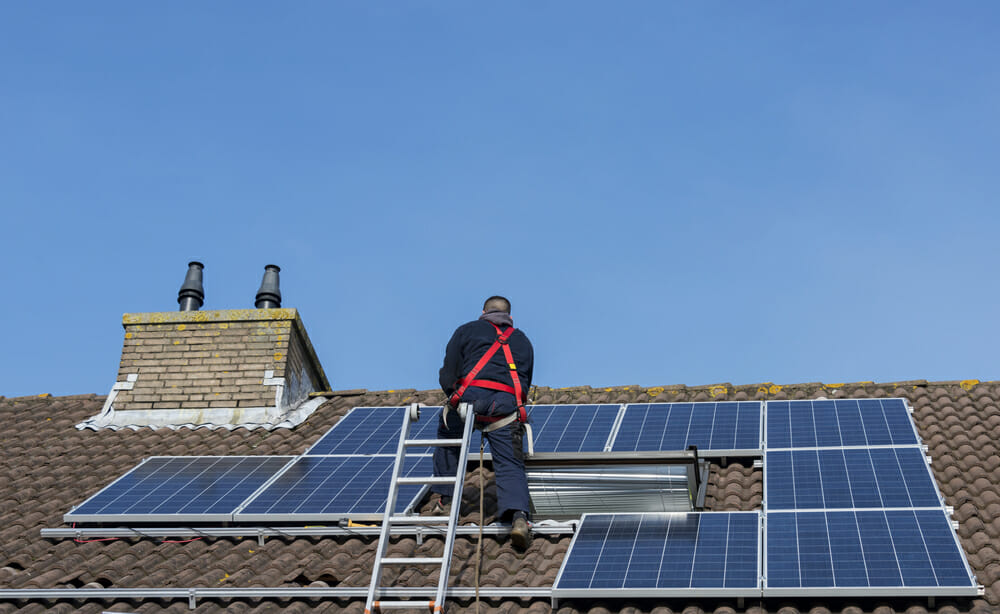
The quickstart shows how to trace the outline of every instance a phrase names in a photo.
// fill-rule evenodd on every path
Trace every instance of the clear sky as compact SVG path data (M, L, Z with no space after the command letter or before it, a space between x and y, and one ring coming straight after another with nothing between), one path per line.
M514 321L536 344L536 385L591 386L927 379L997 379L1000 148L1000 6L996 2L627 2L495 2L7 2L0 5L0 395L106 393L116 379L124 312L173 311L189 259L205 262L206 309L251 308L266 263L280 264L283 306L298 309L334 389L434 388L445 344L454 327L478 316L483 299L496 292L512 298Z

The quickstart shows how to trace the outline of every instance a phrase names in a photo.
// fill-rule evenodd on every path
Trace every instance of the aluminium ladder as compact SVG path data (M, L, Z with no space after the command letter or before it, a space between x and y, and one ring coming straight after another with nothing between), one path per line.
M475 420L470 407L463 402L449 418L464 420L463 439L409 439L412 422L419 419L420 404L410 404L405 414L387 499L372 575L365 606L365 614L373 614L378 611L393 608L403 608L412 609L426 607L436 614L443 612L448 578L462 495L468 449ZM386 565L413 565L417 564L440 564L440 575L434 600L429 602L417 600L400 600L390 601L379 599L387 587L380 586L383 570ZM386 557L392 526L410 526L414 525L430 525L447 526L443 554L439 557ZM454 484L449 516L401 516L395 514L399 486L408 484ZM431 447L446 446L461 447L455 476L431 477L412 477L404 476L407 449L413 447Z

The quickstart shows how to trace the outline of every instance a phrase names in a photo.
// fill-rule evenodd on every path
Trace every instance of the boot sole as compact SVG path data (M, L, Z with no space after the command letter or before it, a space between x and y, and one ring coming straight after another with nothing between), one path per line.
M517 548L521 550L525 550L530 546L531 538L529 529L525 526L523 531L516 528L512 529L510 535L512 544Z

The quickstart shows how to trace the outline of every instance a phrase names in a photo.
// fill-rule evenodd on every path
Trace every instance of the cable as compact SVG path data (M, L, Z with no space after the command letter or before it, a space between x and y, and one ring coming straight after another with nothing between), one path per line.
M89 543L111 541L115 541L120 538L101 538L89 540L85 540L74 538L73 542L80 543ZM71 528L76 528L76 524L74 521L71 525Z
M480 610L479 582L481 569L482 547L484 519L484 480L483 473L485 437L481 441L479 460L480 507L479 511L480 515L479 530L477 545L475 577L474 575L475 585L476 612L479 614Z

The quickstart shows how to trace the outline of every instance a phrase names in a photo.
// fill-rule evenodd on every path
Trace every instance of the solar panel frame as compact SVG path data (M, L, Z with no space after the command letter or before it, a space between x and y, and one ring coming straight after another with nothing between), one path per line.
M384 506L388 495L390 478L396 459L395 455L302 455L289 464L265 486L245 501L233 514L233 521L240 522L323 522L346 520L365 521L378 521L383 519ZM416 504L427 492L428 485L400 485L395 513L399 515L410 513ZM407 460L413 463L403 471L402 476L432 475L432 459L431 455L407 454ZM329 507L341 495L349 501L354 501L353 507ZM354 493L363 488L362 496L369 495L369 500L359 501ZM307 496L291 495L295 490L309 492ZM304 474L296 476L291 475L301 467L305 467ZM305 482L312 479L313 471L320 480ZM335 489L329 500L322 498ZM266 511L259 508L268 502ZM291 483L283 483L284 480L295 480ZM342 468L344 475L336 475ZM362 464L359 469L351 465ZM331 468L322 465L336 464ZM287 508L297 506L291 511Z
M673 403L633 403L624 405L619 425L609 448L610 451L656 451L685 450L691 445L697 445L699 456L708 457L745 456L762 456L764 444L763 432L765 407L763 401L724 401L719 402ZM720 418L720 411L735 410L734 424L732 428L732 445L725 445L729 440L716 444L714 440L719 435L728 436L715 430L715 422ZM697 418L699 423L707 421L708 409L712 410L711 425L708 429L709 441L705 442L703 433L691 433L690 428ZM663 424L651 429L646 424L653 412L666 411ZM654 438L658 431L660 435L659 443L653 446L641 443L643 438ZM642 424L635 426L629 425L629 418L642 412ZM686 429L683 439L677 434L682 427ZM742 418L745 412L750 412L750 419ZM746 431L752 423L754 431ZM668 430L674 430L670 435L668 444Z
M911 410L905 399L899 398L879 399L831 399L776 401L766 401L764 411L766 420L763 435L766 449L871 447L888 446L920 446L921 441L911 416ZM790 416L793 410L801 413L800 419L793 422ZM807 410L809 420L803 419Z
M764 535L761 543L763 564L763 597L790 596L877 596L977 596L979 588L957 536L944 509L926 509L795 511L769 512L764 515ZM796 520L795 547L797 563L797 586L782 585L781 578L775 571L782 559L771 556L777 544L772 544L772 533L791 520ZM947 572L954 578L961 577L963 583L931 585L907 582L905 576L920 573L914 566L925 561L936 577ZM893 525L901 532L899 523L905 521L905 514L913 514L925 547L922 553L913 539L901 539L898 549L893 538ZM812 560L806 567L814 577L825 577L827 573L825 557L830 559L829 575L834 584L803 584L801 555L804 551ZM804 540L798 529L799 517L817 525L820 515L825 520L826 533ZM890 578L894 566L898 574L899 584L889 582L873 585L870 576L872 570ZM846 581L836 586L838 565ZM837 538L831 538L831 514L838 534ZM934 553L927 545L928 536L934 536ZM886 532L875 525L880 515ZM840 563L834 557L834 547L841 553ZM861 581L859 569L864 570L865 580ZM950 561L942 561L942 556L950 557ZM869 532L867 540L861 532ZM907 565L904 573L901 560ZM853 526L849 515L854 515Z
M264 485L291 465L296 457L292 456L154 456L145 458L137 465L64 515L64 522L72 523L79 522L227 522L232 520L233 512ZM228 498L227 503L217 502L213 509L225 508L229 511L199 512L182 511L190 508L222 479L226 479L245 461L256 462L257 467L243 467L259 474L244 477L231 491L248 479L255 478L242 492ZM139 494L148 487L146 494L126 509L134 509L148 498L147 506L156 499L148 499L161 489L166 500L150 512L101 513L87 510L102 498L109 497L138 476L139 481L116 496L113 501L119 501L133 493ZM198 491L169 489L167 480L176 477L199 461L208 459L218 461L215 465L204 468L195 476L185 476L180 478L186 485L196 480L207 470L221 463L234 460L239 462ZM175 501L177 512L165 512L166 502ZM158 475L175 460L177 464L168 475ZM100 509L108 509L110 504L106 504Z
M662 597L757 597L761 596L760 511L743 512L688 512L662 513L584 514L562 563L552 589L552 597L556 599L577 597L594 598L639 598ZM638 517L652 519L655 524L666 518L668 525L666 535L660 539L657 534L643 538L641 520L635 534L628 559L610 554L610 566L621 572L621 586L600 586L596 587L568 586L565 580L572 572L566 570L578 565L585 570L590 563L594 569L591 585L600 573L601 559L606 551L603 544L596 562L591 563L586 558L580 563L574 561L574 556L580 556L580 548L588 548L585 543L589 522L611 517L633 518ZM746 548L746 553L753 552L753 586L726 587L724 580L721 586L705 585L705 577L695 573L698 566L717 564L718 551L712 552L711 547L699 552L702 518L711 518L715 521L734 516L752 518L753 528L745 533L754 541L752 548L727 543L723 564L725 570L730 548ZM634 553L640 547L656 555L657 540L662 540L659 557L659 566L656 570L657 582L669 571L664 565L686 565L686 560L681 560L685 544L669 544L670 517L699 518L694 545L691 551L690 567L685 567L683 571L690 569L687 586L664 587L628 585ZM648 578L652 575L652 565L642 565L637 576ZM703 553L703 561L699 564L698 553ZM619 549L623 551L629 547L623 543ZM607 576L601 576L602 583L608 581ZM727 531L732 521L727 519ZM679 528L689 534L690 529ZM700 582L703 586L693 586ZM640 546L641 538L645 542Z
M784 511L942 508L944 502L922 448L911 446L877 446L873 447L768 449L765 454L764 467L764 506L767 511ZM891 470L896 470L897 476L889 475ZM775 486L779 479L783 487ZM837 483L830 483L830 478L836 479Z

